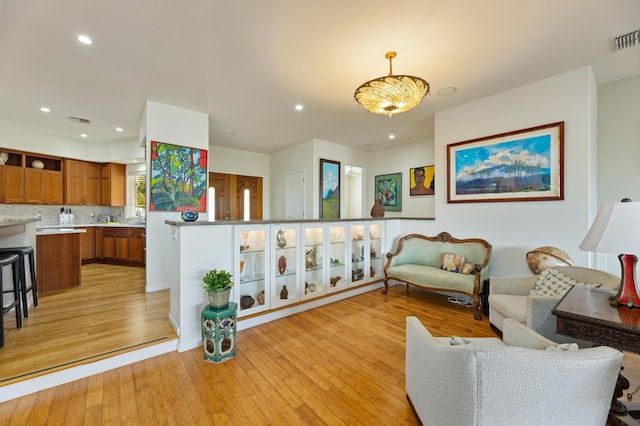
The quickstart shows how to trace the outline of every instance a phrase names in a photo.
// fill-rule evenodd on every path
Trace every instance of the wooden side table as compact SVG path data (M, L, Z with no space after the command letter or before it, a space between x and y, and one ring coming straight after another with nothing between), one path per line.
M557 317L557 332L563 335L586 340L598 345L610 346L621 350L640 354L640 309L611 305L609 299L617 294L615 290L604 290L582 285L576 285L569 291L565 295L551 312ZM616 425L640 425L635 419L640 412L630 410L617 399L624 394L624 390L629 388L629 383L621 374L614 393L609 420L609 424Z

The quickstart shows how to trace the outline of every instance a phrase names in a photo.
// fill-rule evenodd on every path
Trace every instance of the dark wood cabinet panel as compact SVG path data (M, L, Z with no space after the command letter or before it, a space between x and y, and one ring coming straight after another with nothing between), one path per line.
M36 271L38 279L38 293L44 293L80 285L81 279L80 238L80 233L70 233L66 234L46 235L36 235Z
M96 229L93 227L80 227L77 229L82 229L87 232L80 234L80 244L81 260L83 264L96 262Z
M96 231L96 248L96 258L101 262L135 266L144 266L145 261L144 244L145 246L144 232L144 228L112 227L103 227Z
M126 165L118 163L107 163L101 165L101 204L111 206L125 206L126 202Z
M65 159L65 203L71 205L100 205L101 197L101 165L96 163L70 159Z

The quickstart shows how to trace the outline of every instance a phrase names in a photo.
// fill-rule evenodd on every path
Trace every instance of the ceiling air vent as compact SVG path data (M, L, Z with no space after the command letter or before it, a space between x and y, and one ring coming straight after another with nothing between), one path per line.
M86 124L90 124L90 120L83 118L82 118L70 116L68 118L69 120L74 122Z
M637 44L640 44L640 29L618 36L613 39L613 50L617 51L634 46Z

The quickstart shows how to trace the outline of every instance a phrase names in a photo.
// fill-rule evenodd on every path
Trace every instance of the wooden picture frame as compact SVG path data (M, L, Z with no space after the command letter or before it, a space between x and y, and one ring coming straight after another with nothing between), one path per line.
M451 144L447 145L447 203L484 202L543 201L564 200L564 121L544 125Z
M430 165L428 166L423 166L410 168L409 173L409 192L410 196L431 195L435 194L435 165Z
M375 176L375 198L380 198L383 207L385 211L402 211L402 173L393 173L395 174L379 175Z
M320 213L319 217L322 219L335 219L340 218L340 181L341 169L340 162L326 159L320 159Z

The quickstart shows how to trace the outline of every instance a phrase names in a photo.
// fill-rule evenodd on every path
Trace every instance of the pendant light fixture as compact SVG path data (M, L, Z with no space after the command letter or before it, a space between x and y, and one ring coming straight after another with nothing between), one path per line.
M385 56L389 61L389 75L381 77L365 82L357 88L354 95L354 99L368 110L373 113L390 115L407 111L418 105L429 92L430 86L424 79L418 77L406 75L393 75L392 64L392 60L397 56L396 52L386 52Z

